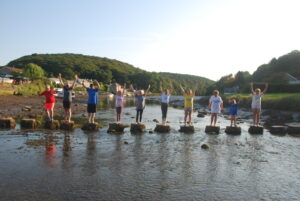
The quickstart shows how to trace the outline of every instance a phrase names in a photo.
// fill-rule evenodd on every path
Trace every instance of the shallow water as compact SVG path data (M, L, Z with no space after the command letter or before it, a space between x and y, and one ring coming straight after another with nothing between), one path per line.
M225 135L224 130L218 135L209 135L204 133L205 126L209 121L209 117L199 118L193 113L194 125L197 131L193 134L184 134L177 131L183 118L183 111L179 109L169 108L168 117L172 130L170 134L151 134L147 132L143 134L132 135L127 127L124 134L120 135L107 134L106 126L98 132L86 133L78 129L71 133L42 131L0 131L0 200L52 200L187 200L300 200L300 138L289 136L273 136L266 129L263 135L248 135L248 123L239 124L244 129L240 136ZM160 105L147 105L144 113L144 121L148 129L154 129L155 125L153 119L160 119ZM110 109L101 109L96 115L104 125L114 121L115 110L109 107L109 102L105 107ZM128 123L134 122L135 111L133 107L127 106L123 114L123 122ZM28 140L45 139L58 144L33 147L25 144ZM228 120L220 116L219 121L222 129L228 124ZM203 142L210 145L210 150L203 150L200 146Z

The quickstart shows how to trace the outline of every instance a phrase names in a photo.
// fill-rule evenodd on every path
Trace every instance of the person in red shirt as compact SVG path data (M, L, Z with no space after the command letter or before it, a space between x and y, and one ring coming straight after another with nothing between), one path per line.
M51 121L53 120L54 112L55 100L55 96L57 96L56 92L54 92L54 91L50 89L50 85L46 85L46 90L38 95L41 96L45 96L46 98L45 106L44 107L47 112L48 119Z

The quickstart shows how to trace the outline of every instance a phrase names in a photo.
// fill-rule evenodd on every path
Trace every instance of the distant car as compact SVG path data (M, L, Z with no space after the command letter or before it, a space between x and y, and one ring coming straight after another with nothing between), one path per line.
M64 96L63 88L57 88L53 90L57 93L57 97L59 98L63 98ZM72 98L75 98L75 92L72 92Z

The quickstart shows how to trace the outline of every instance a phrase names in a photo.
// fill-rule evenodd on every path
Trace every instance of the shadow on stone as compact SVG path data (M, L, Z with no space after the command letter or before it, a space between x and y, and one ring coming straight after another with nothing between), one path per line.
M190 125L187 126L183 125L185 126L180 126L179 132L188 133L194 133L195 129L194 130L194 126Z
M10 117L6 117L8 118L0 118L0 129L14 129L16 125L16 123L14 119Z
M121 123L111 123L110 122L109 127L107 131L107 133L114 133L116 134L123 133L125 128L129 127L128 125Z
M170 125L167 125L157 124L154 130L155 132L162 133L166 133L170 132L171 128L170 129Z
M295 136L300 136L300 124L290 124L292 125L288 125L288 129L287 130L288 134Z
M145 132L146 128L144 124L140 123L136 124L138 123L132 123L130 127L130 131L133 133L141 133Z
M71 131L75 129L76 127L74 121L70 121L70 122L63 120L61 120L60 123L60 129L62 130Z
M248 130L249 133L252 134L263 134L263 130L264 130L262 126L250 126L250 128Z
M225 130L226 135L227 134L236 135L240 135L241 133L241 127L237 127L227 126Z
M273 125L275 126L271 126L269 131L270 131L271 134L278 135L285 135L287 132L287 127L285 126L277 125Z
M219 134L220 130L220 127L218 126L206 126L205 129L205 133L212 134Z
M44 128L46 129L55 130L59 130L60 128L60 124L58 120L54 120L50 121L48 119L45 123Z
M22 129L35 129L41 124L35 119L22 119L20 123Z
M99 123L95 123L97 122L93 123L86 123L82 126L82 130L87 131L97 131L101 128L100 127Z

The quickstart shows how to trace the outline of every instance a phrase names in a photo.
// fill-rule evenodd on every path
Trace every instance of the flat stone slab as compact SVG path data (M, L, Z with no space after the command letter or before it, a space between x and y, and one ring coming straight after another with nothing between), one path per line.
M287 133L287 127L285 126L277 125L273 125L275 126L271 126L270 131L271 134L283 135Z
M250 126L250 128L248 130L249 133L252 134L263 134L263 132L264 128L261 126Z
M86 123L82 126L82 130L87 131L98 131L100 128L100 124L95 122L96 123Z
M22 119L20 123L22 129L35 129L39 126L39 122L35 119Z
M138 123L132 123L130 127L130 131L133 133L140 133L145 132L146 128L144 124L140 123L136 124Z
M0 129L14 129L16 125L16 123L14 119L10 117L6 117L8 118L0 118Z
M125 128L129 127L128 125L121 123L110 123L109 126L108 131L107 129L107 133L123 133Z
M225 130L225 133L235 135L240 135L241 133L241 127L237 127L227 126Z
M190 125L187 126L183 125L185 126L180 126L179 132L188 133L194 133L195 129L194 126Z
M219 134L220 130L220 126L206 126L205 128L205 132L209 134Z
M60 128L60 122L57 120L50 120L52 121L47 120L44 125L45 130L46 129L55 130L59 130Z
M61 120L60 123L60 129L62 130L71 131L75 129L76 127L74 121L70 121L70 122L63 120Z
M290 134L300 135L300 124L290 124L292 125L288 125L287 131L289 135Z
M167 125L157 124L154 130L156 132L162 133L166 133L170 132L171 128L170 129L170 125Z

